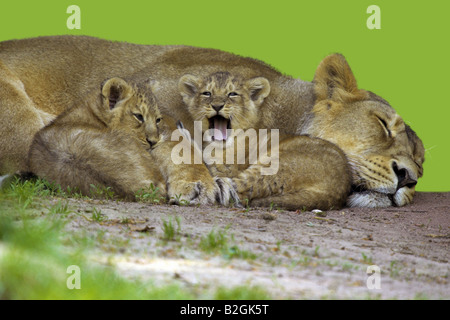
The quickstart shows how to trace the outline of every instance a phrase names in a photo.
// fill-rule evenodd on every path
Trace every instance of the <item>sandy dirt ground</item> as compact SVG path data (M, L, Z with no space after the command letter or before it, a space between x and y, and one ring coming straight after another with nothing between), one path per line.
M201 207L157 205L108 201L70 200L69 205L76 210L67 227L68 231L92 238L96 244L92 254L92 260L104 264L113 265L122 276L143 281L152 281L155 285L173 283L204 293L217 287L252 286L263 288L275 299L450 299L449 271L450 227L450 193L417 193L413 204L405 207L380 209L359 209L353 208L324 212L294 212L254 208L242 209L207 206ZM222 235L221 245L204 246L208 235ZM171 220L174 227L173 237L169 240L163 224ZM377 266L372 271L368 270L368 266ZM94 212L98 219L92 219Z

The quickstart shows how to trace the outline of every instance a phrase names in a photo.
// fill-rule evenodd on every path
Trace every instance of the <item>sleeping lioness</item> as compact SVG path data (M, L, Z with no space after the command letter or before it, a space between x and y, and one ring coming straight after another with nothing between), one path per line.
M326 57L318 67L312 83L284 75L265 63L218 50L179 46L147 46L107 41L88 37L66 36L57 36L5 42L0 43L0 174L27 171L27 154L34 134L73 104L81 101L106 78L116 76L144 79L150 77L160 82L160 88L155 94L160 104L161 112L181 121L189 131L193 134L193 121L178 92L178 81L185 74L192 74L201 77L223 70L240 75L244 78L264 77L270 82L271 92L258 109L258 120L256 128L280 129L281 133L294 134L305 134L331 141L342 149L349 160L352 171L353 194L349 199L349 205L370 206L406 205L412 201L418 179L423 174L424 148L421 141L412 130L386 101L373 93L358 88L352 72L344 57L337 54ZM236 124L230 119L231 130Z

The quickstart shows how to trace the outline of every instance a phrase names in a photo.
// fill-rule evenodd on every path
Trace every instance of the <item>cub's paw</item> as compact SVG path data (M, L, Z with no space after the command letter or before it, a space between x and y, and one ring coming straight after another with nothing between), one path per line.
M211 181L210 183L206 183L202 181L177 181L172 184L168 187L169 204L173 204L182 205L211 204L215 203L215 197L217 186Z
M226 206L233 204L236 207L242 207L239 197L235 189L235 186L233 182L230 178L223 178L215 177L213 180L208 182L200 181L191 182L187 181L176 181L168 187L169 204L186 205L194 205L198 204L202 205L209 204L220 204Z
M236 207L243 207L241 203L238 195L236 191L236 187L232 179L228 178L223 178L215 177L214 180L217 187L215 198L218 203L225 206L233 205Z

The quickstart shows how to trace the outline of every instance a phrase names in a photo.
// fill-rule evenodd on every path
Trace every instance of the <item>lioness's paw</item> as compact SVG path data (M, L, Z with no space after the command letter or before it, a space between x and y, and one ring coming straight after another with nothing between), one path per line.
M232 179L228 178L223 178L215 177L214 180L217 186L216 196L215 197L217 202L222 205L228 206L231 204L237 207L242 207L239 197L236 191L236 187Z

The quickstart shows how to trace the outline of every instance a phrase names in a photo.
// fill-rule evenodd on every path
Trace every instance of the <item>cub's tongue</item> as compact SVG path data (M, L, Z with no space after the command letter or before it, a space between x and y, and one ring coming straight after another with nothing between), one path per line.
M216 117L215 119L214 117L214 140L226 140L227 138L227 128L228 120L227 120L224 118L220 117Z

